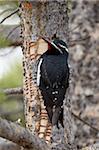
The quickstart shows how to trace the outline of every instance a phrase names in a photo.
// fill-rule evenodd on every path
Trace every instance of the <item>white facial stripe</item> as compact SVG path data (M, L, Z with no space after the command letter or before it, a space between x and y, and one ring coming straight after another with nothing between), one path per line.
M62 53L62 52L52 41L51 43L55 48L59 50L60 53Z
M69 52L68 48L65 47L65 49L68 53Z
M37 86L41 85L40 84L40 80L41 74L40 73L40 69L43 59L41 57L39 64L38 63L37 75Z
M66 48L66 46L59 44L59 46L63 48L68 52L68 48Z
M65 48L67 48L63 45L59 44L60 47Z

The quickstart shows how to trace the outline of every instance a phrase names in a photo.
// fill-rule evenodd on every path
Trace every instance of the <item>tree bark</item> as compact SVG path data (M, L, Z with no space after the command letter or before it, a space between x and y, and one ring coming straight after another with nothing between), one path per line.
M20 87L16 87L18 88L11 88L0 90L0 92L1 92L7 95L14 95L15 93L15 95L19 94L23 94L23 89Z
M24 80L24 88L23 92L25 97L24 104L25 102L25 109L26 127L29 128L32 133L35 133L39 135L39 137L47 139L49 135L48 134L50 131L51 127L48 122L48 118L47 115L40 92L36 84L37 63L37 61L38 57L36 57L36 53L37 49L32 49L31 42L35 41L41 36L46 37L52 40L55 36L65 41L65 42L68 41L69 35L69 30L68 26L69 26L68 5L69 0L65 0L59 1L60 0L53 1L45 0L47 1L42 1L38 0L40 1L25 2L21 2L20 13L21 11L21 23L22 29L23 49L23 54ZM53 128L52 133L53 144L52 145L53 149L57 149L61 146L65 148L62 149L71 149L74 141L72 126L72 119L70 111L70 103L68 108L67 101L65 97L64 104L64 132L62 128L61 128L59 132L56 128ZM45 128L41 128L42 122L42 118L45 119L44 124L45 124ZM46 114L46 115L42 117L42 114ZM56 142L56 137L58 137L58 139ZM68 148L69 146L68 147L69 144L71 148Z
M9 140L10 140L15 143L19 145L20 146L22 146L27 149L36 150L49 150L49 149L47 145L44 141L41 141L38 136L34 135L31 134L30 131L29 131L26 129L22 127L17 124L5 120L0 118L0 136Z
M7 149L12 150L22 150L20 146L12 142L7 140L7 139L0 138L0 150L9 150Z
M22 35L23 43L23 59L24 77L24 81L23 86L24 84L23 91L25 97L24 100L25 107L25 111L26 127L33 133L39 134L37 135L42 138L45 137L46 128L47 126L48 130L50 130L50 126L48 124L48 117L45 109L44 106L43 102L42 97L38 88L36 84L36 77L37 67L37 63L36 58L37 60L36 53L37 49L33 50L31 50L32 45L36 43L32 43L31 45L32 37L32 16L33 4L35 3L22 2L21 5L20 9L21 17ZM44 117L43 115L41 119L41 115L42 113L46 115ZM42 125L45 126L45 127L42 127Z
M2 140L2 142L0 138L0 150L8 150L9 147L9 150L15 149L16 150L18 149L22 150L51 150L45 142L41 140L38 136L34 135L31 134L28 130L24 128L19 126L19 125L6 120L0 118L0 137L2 137L8 140ZM88 147L83 148L80 150L98 150L99 148L99 143L93 145L91 145ZM22 145L23 149L21 149L20 145L21 147ZM62 150L63 150L61 146L60 148ZM68 150L66 147L65 150ZM11 140L13 142L10 142ZM72 149L75 150L75 149L76 148ZM10 141L8 141L9 139ZM57 149L57 146L56 147Z

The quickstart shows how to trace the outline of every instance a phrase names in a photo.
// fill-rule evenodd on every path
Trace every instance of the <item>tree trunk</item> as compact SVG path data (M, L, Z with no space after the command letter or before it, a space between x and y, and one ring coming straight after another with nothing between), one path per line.
M21 16L22 37L23 41L23 49L22 47L23 55L23 59L24 77L23 88L24 98L25 112L26 126L32 133L36 133L41 138L45 138L46 141L49 141L50 137L49 133L51 129L51 126L48 121L48 117L43 103L42 96L36 84L36 80L38 52L38 48L36 48L40 45L40 41L41 41L41 45L45 42L41 40L43 39L36 40L41 36L49 38L51 41L54 36L55 36L65 41L65 42L68 41L69 37L69 28L68 30L69 23L68 8L69 0L63 0L61 1L57 0L53 1L45 0L47 1L43 1L37 0L39 1L25 2L21 2L20 12ZM57 130L56 128L52 128L52 134L53 144L51 145L53 149L63 149L67 150L72 149L74 150L73 144L74 140L74 135L72 128L72 120L70 110L70 101L67 101L67 98L65 98L64 103L64 129ZM43 53L42 51L39 56ZM44 127L41 126L43 125Z

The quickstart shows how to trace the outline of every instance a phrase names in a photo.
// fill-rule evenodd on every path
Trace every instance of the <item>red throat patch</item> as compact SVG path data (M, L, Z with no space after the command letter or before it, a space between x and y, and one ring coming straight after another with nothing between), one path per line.
M51 50L51 44L48 44L48 50Z

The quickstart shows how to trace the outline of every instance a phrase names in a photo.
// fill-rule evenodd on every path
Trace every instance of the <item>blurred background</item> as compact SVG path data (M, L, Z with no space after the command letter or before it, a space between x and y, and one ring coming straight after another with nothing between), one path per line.
M69 43L70 61L72 76L71 74L70 98L72 102L72 111L78 116L90 124L88 127L85 123L74 117L75 122L76 142L78 143L78 147L80 147L99 142L99 39L99 0L72 0L72 12L70 18L70 32L69 30L70 36ZM0 24L0 82L0 116L9 120L16 121L21 118L21 124L24 125L23 104L23 97L22 93L18 94L8 94L2 91L5 89L22 87L22 78L23 74L22 65L22 54L20 45L21 41L20 36L21 29L20 24L20 19L17 12L14 15L8 18ZM18 1L10 1L8 2L4 1L0 1L0 21L14 11L16 11L18 7ZM89 126L96 128L96 130Z
M7 89L11 88L22 87L22 80L23 76L22 69L22 56L21 47L19 46L13 45L18 42L17 41L19 42L18 38L20 37L20 19L17 13L16 13L7 19L1 24L0 25L0 62L0 97L0 116L7 119L11 120L16 121L20 118L24 123L23 110L23 95L19 94L10 94L6 95L3 91L2 93L2 89ZM13 11L17 10L18 6L18 2L14 1L10 1L8 2L4 1L0 1L0 21L2 21L6 16L10 15Z

